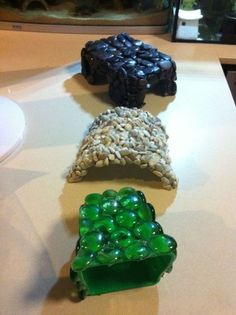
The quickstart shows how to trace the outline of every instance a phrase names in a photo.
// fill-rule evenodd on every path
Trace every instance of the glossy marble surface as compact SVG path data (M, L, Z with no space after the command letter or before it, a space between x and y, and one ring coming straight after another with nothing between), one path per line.
M145 99L147 103L145 109L159 116L165 125L170 138L169 145L173 168L179 179L178 190L166 191L162 189L156 179L145 172L134 168L122 168L117 171L110 168L97 170L79 184L66 184L65 176L74 159L80 142L89 125L98 114L110 106L106 85L91 87L78 73L80 69L79 56L80 50L91 37L98 38L103 36L24 33L0 31L0 94L18 102L26 117L26 130L23 143L16 152L1 164L0 174L1 242L1 267L0 271L1 285L1 313L9 315L48 314L147 315L170 315L197 314L232 315L236 310L235 298L236 286L235 269L236 257L235 246L236 230L235 203L236 117L235 106L220 65L219 57L232 62L236 57L235 46L230 46L172 43L164 37L148 36L137 36L173 57L177 64L177 96L164 98L150 94ZM68 277L69 264L77 237L77 224L78 210L85 196L91 192L101 192L108 188L118 189L124 186L131 186L144 192L147 198L155 207L160 225L178 241L178 256L171 274L165 276L158 286L103 295L99 297L89 297L80 304L74 303L71 293L73 286Z

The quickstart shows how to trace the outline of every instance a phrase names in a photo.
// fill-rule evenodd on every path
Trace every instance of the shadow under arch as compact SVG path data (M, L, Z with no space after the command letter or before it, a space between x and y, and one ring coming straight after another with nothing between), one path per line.
M78 105L80 105L83 110L91 114L95 117L97 116L107 109L115 106L112 100L109 96L108 91L108 84L96 85L92 85L88 83L81 73L77 73L70 78L65 81L64 84L65 89L73 98ZM157 115L162 112L166 110L169 105L175 100L175 96L164 96L166 97L159 96L150 92L151 93L147 93L144 101L145 103L143 110L147 110L153 114L153 115Z

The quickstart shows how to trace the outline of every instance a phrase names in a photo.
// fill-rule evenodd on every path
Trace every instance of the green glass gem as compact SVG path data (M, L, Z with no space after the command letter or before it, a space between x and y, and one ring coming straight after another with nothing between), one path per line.
M94 205L82 205L80 208L80 218L83 219L97 220L99 218L100 212L100 208L98 206Z
M93 260L94 259L94 255L93 253L89 253L83 252L83 254L78 255L80 256L75 256L73 260L72 261L71 265L71 269L76 272L77 271L85 269Z
M116 227L114 223L114 219L110 216L103 216L101 219L95 222L94 227L95 230L100 230L102 232L109 232L109 233L113 232L116 228Z
M95 252L99 251L102 247L104 239L103 234L98 232L92 232L88 234L87 234L81 238L81 248L85 249L86 250L93 252Z
M137 191L137 193L143 202L144 203L146 203L146 199L144 193L141 191Z
M105 199L101 204L101 208L104 214L110 214L112 215L116 213L120 207L120 205L118 201L117 200L109 199Z
M103 192L103 197L106 198L114 198L115 199L117 195L117 191L116 191L112 189L109 189Z
M144 203L140 205L137 210L137 213L140 219L144 221L152 221L153 219L153 217L152 212L150 208L146 203L145 205Z
M81 219L79 223L80 235L82 236L86 234L92 230L93 226L93 224L91 220L87 219Z
M96 205L100 204L100 201L101 203L103 197L102 196L101 194L97 193L92 193L88 195L87 195L85 199L85 204L90 205Z
M166 254L174 250L177 246L176 242L173 238L169 236L164 234L160 234L151 238L150 242L149 240L149 245L150 247L155 253L160 254Z
M134 242L125 249L125 254L128 259L134 260L139 259L137 260L143 259L148 257L151 253L150 249L145 246L142 242L138 241L137 241L135 242Z
M119 249L115 248L113 249L109 248L105 248L105 249L99 252L97 256L98 261L102 263L102 264L106 264L109 265L113 264L117 262L121 259L122 255L122 251Z
M132 210L136 209L140 206L142 205L142 201L140 197L135 193L132 193L124 196L120 199L120 203L125 209L129 209Z
M135 223L136 223L137 219L136 214L134 212L130 211L120 211L116 216L116 222L121 226L127 228L132 228Z
M147 203L147 205L149 208L152 214L152 220L155 221L156 214L155 209L151 203Z
M126 229L122 228L120 228L113 232L111 236L111 240L115 242L114 243L121 247L126 247L132 243L133 239L130 231Z
M138 224L137 224L134 229L134 232L135 236L144 240L149 240L152 236L163 233L163 231L160 225L156 222L146 222Z
M131 187L124 187L120 189L118 193L119 198L120 197L124 196L128 194L136 193L135 189L134 189Z

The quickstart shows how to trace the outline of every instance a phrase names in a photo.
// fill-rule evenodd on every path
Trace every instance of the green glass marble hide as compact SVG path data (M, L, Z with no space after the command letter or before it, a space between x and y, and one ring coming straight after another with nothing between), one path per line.
M79 220L79 239L76 247L75 256L72 261L70 273L71 279L75 282L79 292L80 297L83 298L87 295L97 295L110 292L146 286L153 285L157 283L165 272L169 272L176 257L176 251L177 245L175 240L171 237L165 234L160 224L155 221L155 211L153 206L147 202L143 193L130 187L124 187L117 192L111 189L105 191L101 194L93 193L86 196L84 204L80 207Z

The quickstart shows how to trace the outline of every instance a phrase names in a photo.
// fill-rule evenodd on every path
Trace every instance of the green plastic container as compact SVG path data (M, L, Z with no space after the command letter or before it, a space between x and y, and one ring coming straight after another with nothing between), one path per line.
M152 205L146 202L144 194L129 187L125 187L118 192L111 190L104 191L103 194L93 193L86 196L84 205L80 206L79 225L79 232L80 236L75 250L76 256L72 259L70 274L72 281L74 281L78 289L80 298L83 298L88 295L99 295L105 293L141 287L153 285L157 283L165 272L170 272L177 253L176 252L177 245L175 240L170 236L164 234L161 225L155 221L155 211Z

